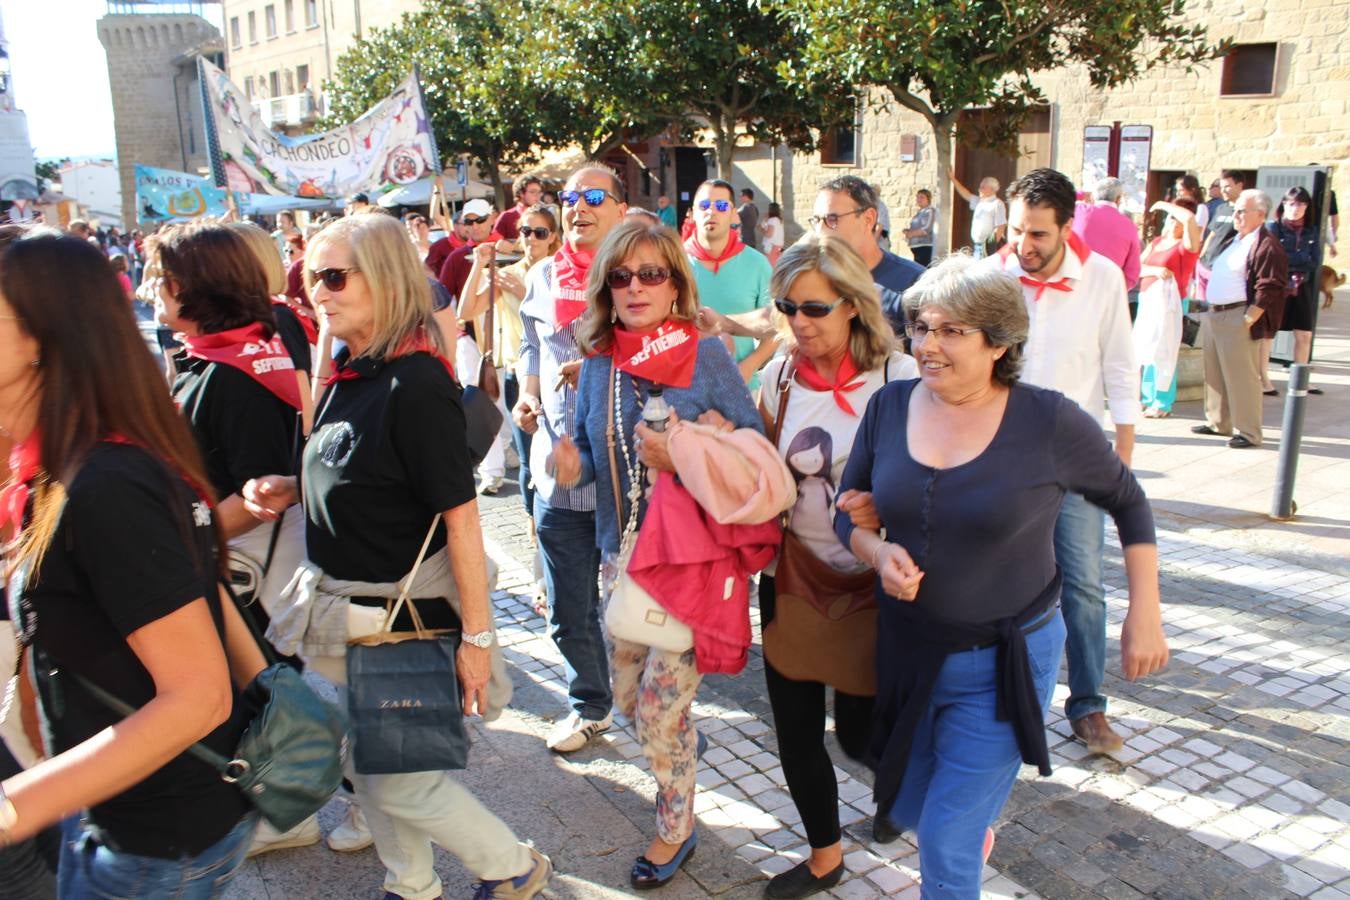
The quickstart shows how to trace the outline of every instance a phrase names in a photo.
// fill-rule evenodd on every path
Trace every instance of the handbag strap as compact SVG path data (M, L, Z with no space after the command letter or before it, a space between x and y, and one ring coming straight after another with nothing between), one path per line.
M771 438L773 445L777 450L791 390L792 382L795 375L796 352L794 351L785 361L779 375L777 387L779 395Z
M483 319L483 333L482 354L488 365L492 365L491 359L494 347L494 311L496 296L496 251L494 245L487 264L488 288L488 300Z
M606 438L616 516L616 523L623 521L616 452L615 408L616 404L616 367L612 361L609 373L608 388L608 405L606 431Z
M436 515L433 519L418 554L408 575L403 580L397 602L392 604L386 603L387 618L382 631L391 631L393 623L403 604L407 602L415 630L419 637L424 637L426 629L414 604L408 600L408 596L435 532L440 516Z

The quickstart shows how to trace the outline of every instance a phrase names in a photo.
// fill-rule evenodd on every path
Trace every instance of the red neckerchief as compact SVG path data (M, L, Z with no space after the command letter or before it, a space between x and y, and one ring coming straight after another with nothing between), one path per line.
M212 334L185 336L183 342L188 356L231 366L243 372L296 410L301 409L301 401L294 363L278 335L274 333L271 338L264 337L263 323L255 322L246 326Z
M304 330L307 341L312 347L318 344L318 334L315 322L297 305L293 305L283 297L274 296L272 300L273 304L284 307L292 312Z
M455 380L455 373L451 361L438 351L427 336L424 329L419 328L415 334L404 341L386 361L386 363L414 353L426 353L439 361L445 368L452 380ZM365 375L349 364L353 361L349 358L346 364L325 378L323 383L325 387L336 382L361 379Z
M553 258L552 276L555 311L555 329L565 328L582 315L587 308L586 291L587 276L594 257L592 252L574 249L569 243L564 242Z
M857 413L843 394L860 389L865 383L865 379L861 377L853 380L858 374L851 352L847 348L845 354L839 365L833 383L826 380L808 358L799 355L796 361L796 373L807 386L816 391L832 391L834 400L840 409L850 416L857 417Z
M613 355L617 370L663 385L678 388L687 388L691 385L695 371L699 334L693 322L668 319L652 330L642 333L629 331L618 325L613 330L613 345L606 355Z
M712 272L716 276L722 263L740 253L746 246L741 239L738 231L732 229L729 233L727 242L721 254L715 257L711 254L709 250L698 242L696 233L691 235L684 243L685 251L698 261L712 263Z
M8 459L9 482L0 493L0 528L12 523L15 532L22 528L23 518L30 494L30 484L41 471L40 449L41 439L35 430L25 441L13 444Z
M1026 286L1037 288L1034 300L1039 301L1047 289L1063 292L1070 292L1074 289L1065 278L1054 281L1040 281L1025 275L1018 275L1020 282ZM1068 246L1075 254L1081 263L1085 264L1092 253L1091 249L1076 233L1071 231L1067 242ZM998 250L997 254L1006 268L1014 254L1012 244L1006 244Z

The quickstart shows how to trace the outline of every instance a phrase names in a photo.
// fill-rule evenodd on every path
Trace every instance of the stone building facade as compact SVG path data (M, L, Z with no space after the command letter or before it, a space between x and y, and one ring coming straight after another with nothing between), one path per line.
M131 229L136 221L134 167L138 164L195 173L208 162L197 69L199 56L220 64L223 47L217 28L197 14L153 13L139 14L109 14L98 20L98 34L106 53L115 122L123 222Z

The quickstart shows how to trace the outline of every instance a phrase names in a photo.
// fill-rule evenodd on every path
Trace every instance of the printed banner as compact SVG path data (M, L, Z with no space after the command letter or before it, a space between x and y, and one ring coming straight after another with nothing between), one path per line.
M207 179L192 174L140 165L135 165L135 186L137 219L142 222L194 220L205 216L224 216L228 210L227 191L216 187Z
M294 137L269 130L246 97L219 68L200 60L203 104L215 183L237 191L309 198L342 198L356 192L381 193L440 171L440 164L416 71L410 74L390 95L352 123L324 133Z

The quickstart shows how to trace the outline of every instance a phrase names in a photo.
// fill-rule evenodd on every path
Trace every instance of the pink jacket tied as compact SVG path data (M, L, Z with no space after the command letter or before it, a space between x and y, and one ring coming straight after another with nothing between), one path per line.
M778 516L797 500L794 480L772 444L752 428L729 432L681 421L671 426L668 449L678 477L664 472L657 479L628 569L629 574L673 615L693 629L696 666L700 673L736 674L744 668L751 639L748 605L748 578L775 557L782 537Z

